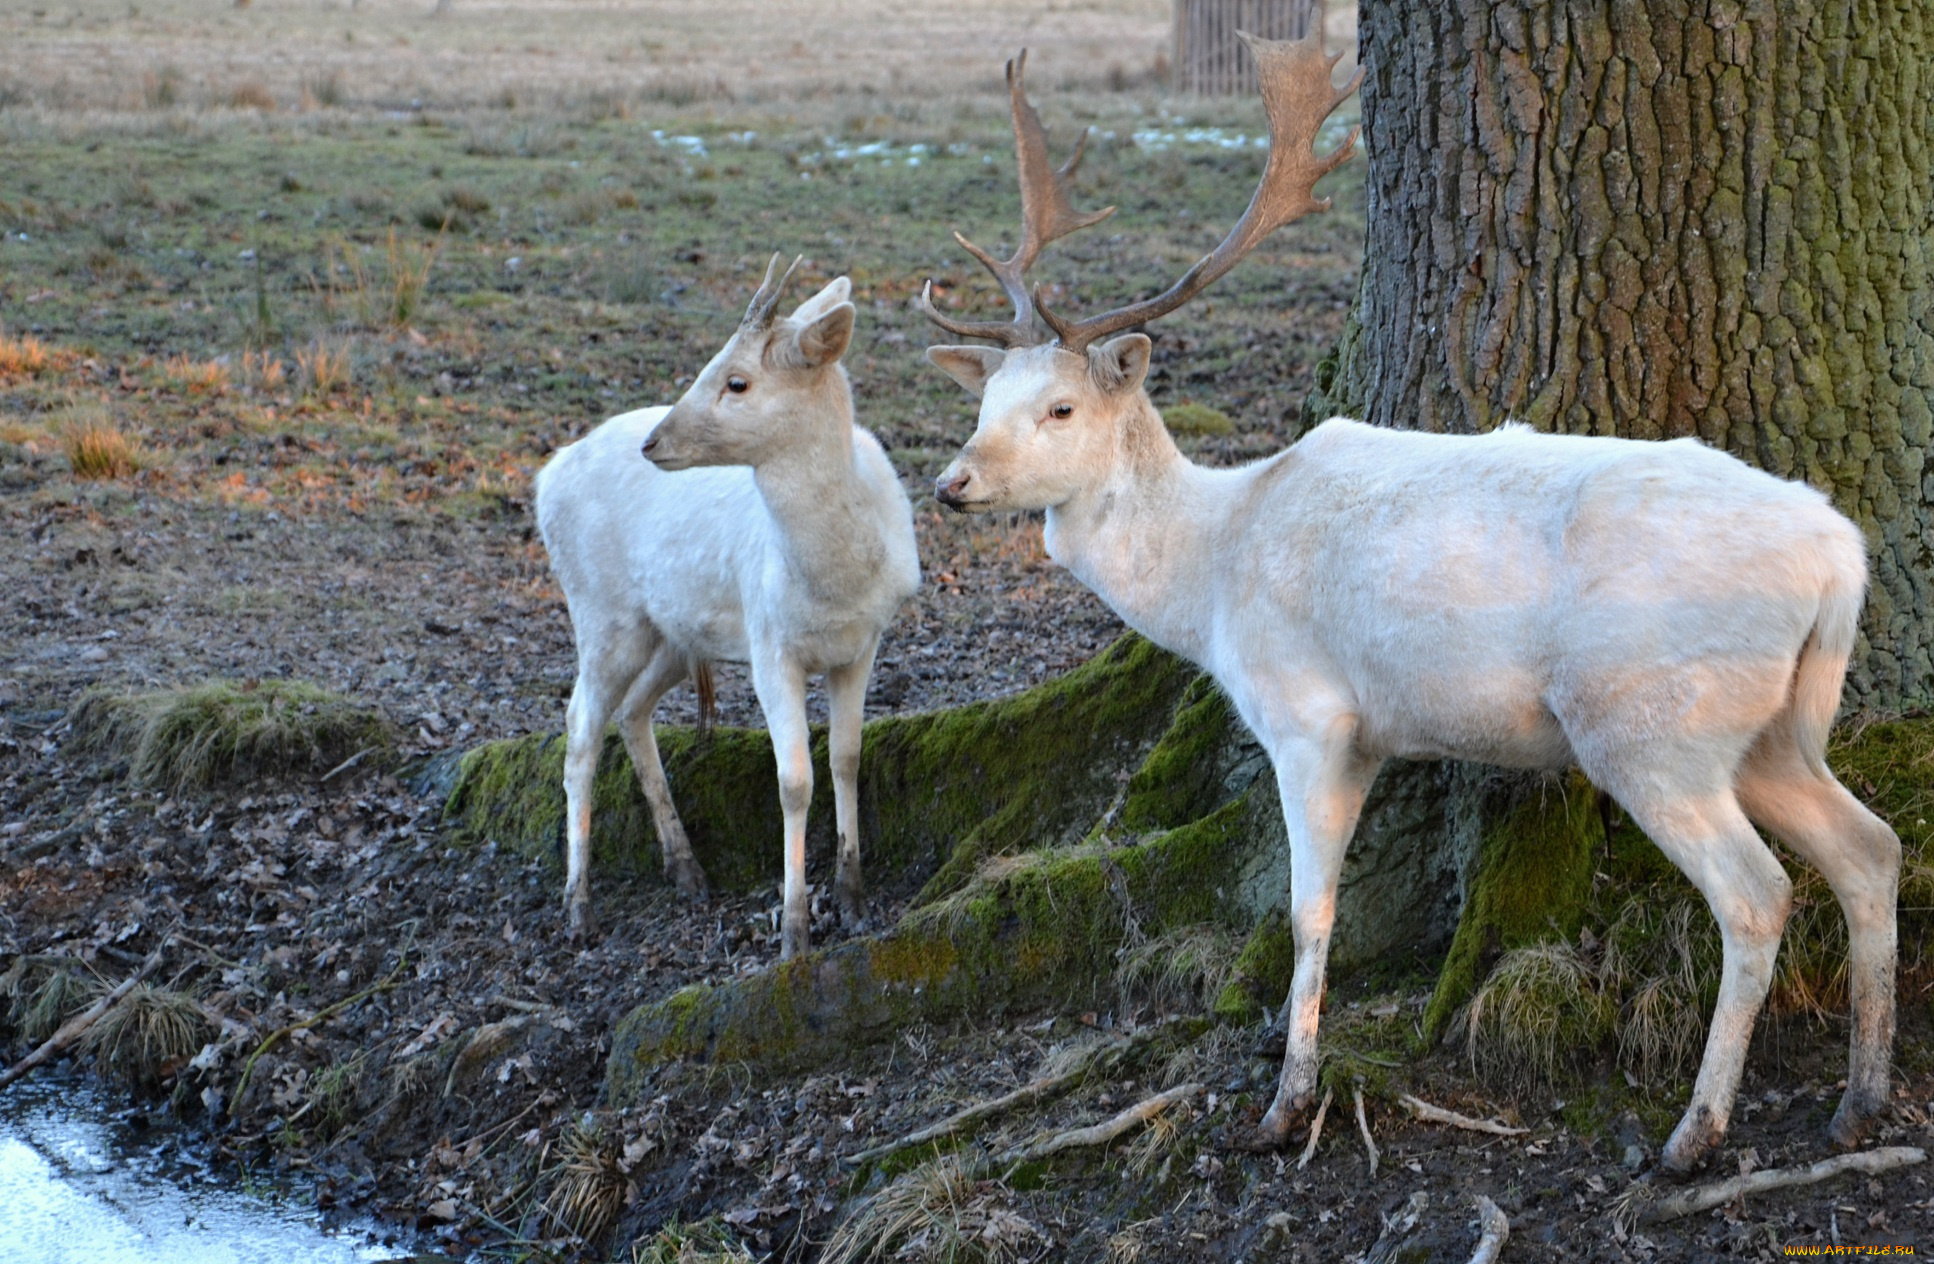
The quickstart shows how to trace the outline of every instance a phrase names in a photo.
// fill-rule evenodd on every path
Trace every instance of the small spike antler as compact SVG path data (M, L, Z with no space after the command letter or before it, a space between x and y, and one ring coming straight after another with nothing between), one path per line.
M769 262L763 281L753 297L741 321L741 329L764 329L772 323L777 304L792 276L804 257L797 255L775 284L775 276L783 255L775 251Z
M1035 321L1035 305L1024 276L1047 243L1108 218L1116 209L1111 206L1095 212L1078 212L1071 204L1072 179L1084 154L1087 135L1085 128L1067 162L1057 169L1050 167L1044 126L1026 96L1023 84L1026 55L1025 49L1006 68L1011 104L1022 206L1023 234L1015 254L1007 260L997 260L956 231L953 237L994 275L1017 312L1012 322L960 322L943 315L932 305L930 280L916 303L934 324L957 336L990 339L1010 348L1044 342L1048 336Z
M1313 147L1325 118L1362 82L1362 68L1341 91L1332 86L1330 75L1343 53L1325 54L1323 46L1320 16L1302 41L1274 41L1238 32L1255 57L1272 140L1263 176L1248 208L1224 240L1161 295L1083 320L1067 320L1048 310L1036 293L1034 306L1064 349L1081 353L1093 342L1174 311L1225 274L1272 231L1312 211L1328 209L1331 200L1314 198L1313 185L1352 156L1360 128L1354 130L1330 155L1318 156Z

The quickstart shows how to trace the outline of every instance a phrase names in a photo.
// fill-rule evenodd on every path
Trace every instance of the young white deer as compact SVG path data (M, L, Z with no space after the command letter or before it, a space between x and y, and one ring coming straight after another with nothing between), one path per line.
M773 315L791 269L775 282L776 255L737 330L676 404L617 415L552 458L536 480L536 513L554 571L566 596L578 650L578 673L567 714L567 906L573 935L589 930L588 877L592 784L606 723L614 711L651 811L668 873L686 897L702 898L706 883L671 800L650 719L660 697L690 674L698 677L702 706L709 702L709 662L747 661L774 746L784 827L783 956L804 952L809 940L804 831L813 782L804 691L809 673L826 673L838 848L836 887L841 918L851 928L862 923L857 791L863 702L880 634L920 582L909 500L876 439L854 423L850 386L841 361L856 319L848 279L840 276L782 320Z
M1769 476L1689 439L1663 443L1542 435L1514 425L1477 438L1393 431L1334 418L1279 455L1240 469L1200 469L1180 455L1143 386L1151 340L1127 329L1181 307L1277 226L1315 208L1313 183L1348 158L1355 136L1324 158L1311 149L1322 120L1356 85L1335 91L1319 36L1291 44L1252 40L1273 138L1259 192L1226 239L1164 294L1088 320L1065 320L1030 297L1022 276L1043 244L1106 213L1078 215L1067 201L1072 164L1051 172L1040 126L1010 65L1025 224L1021 249L1002 262L968 245L995 273L1018 313L1012 322L957 322L921 303L943 329L1001 346L933 346L927 355L981 401L976 434L935 483L940 501L961 510L1046 509L1046 548L1141 633L1209 670L1273 759L1290 846L1295 957L1284 1069L1255 1142L1280 1147L1299 1123L1318 1082L1317 1028L1341 862L1366 794L1385 759L1443 756L1545 770L1576 764L1618 801L1705 895L1723 933L1723 977L1693 1100L1663 1154L1675 1171L1701 1163L1722 1138L1790 903L1790 881L1753 826L1763 826L1826 875L1850 928L1853 1023L1849 1080L1830 1134L1850 1146L1888 1100L1900 845L1895 835L1832 777L1822 755L1840 695L1866 579L1863 538L1817 491Z

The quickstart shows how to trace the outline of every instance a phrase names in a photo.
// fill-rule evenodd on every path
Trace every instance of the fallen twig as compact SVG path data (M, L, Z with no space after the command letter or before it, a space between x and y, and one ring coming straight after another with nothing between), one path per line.
M403 956L390 974L377 983L350 997L326 1007L308 1018L275 1030L262 1040L246 1059L234 1093L229 1102L229 1114L232 1119L236 1117L252 1076L253 1069L260 1057L276 1044L293 1033L316 1025L369 997L391 990L400 985L400 976L407 963L407 956Z
M845 1164L854 1166L883 1158L900 1151L948 1136L970 1125L1017 1107L1047 1098L1080 1082L1100 1064L1117 1065L1139 1044L1144 1043L1170 1025L1164 1023L1094 1049L1076 1065L1056 1075L1040 1077L1005 1095L967 1107L941 1120L891 1141L842 1157Z
M1480 1235L1479 1240L1468 1264L1494 1264L1509 1236L1509 1221L1499 1207L1485 1195L1476 1195Z
M1360 1086L1353 1088L1356 1119L1367 1151L1370 1177L1375 1178L1379 1164L1379 1151L1373 1139L1366 1119L1363 1094Z
M380 748L374 746L369 746L359 751L323 775L320 779L319 784L326 784L340 774L354 768L366 757Z
M141 963L134 973L83 1012L71 1018L38 1047L0 1074L0 1088L5 1088L67 1048L130 992L140 982L158 966L172 939L165 935L161 942Z
M1201 1083L1191 1082L1168 1090L1133 1105L1101 1123L1042 1136L1007 1151L991 1160L974 1165L976 1176L1009 1169L1017 1165L1040 1160L1067 1149L1107 1144L1133 1128L1157 1117L1175 1103L1200 1093L1204 1087Z
M1399 1103L1421 1121L1439 1124L1501 1136L1525 1135L1529 1129L1507 1125L1497 1120L1481 1120L1433 1105L1409 1094L1403 1094L1398 1097Z
M1316 1151L1327 1112L1333 1097L1333 1089L1326 1087L1324 1095L1313 1118L1307 1142L1297 1164L1298 1171L1306 1168Z
M1856 1172L1870 1175L1925 1162L1928 1153L1919 1147L1887 1147L1842 1155L1801 1167L1764 1169L1726 1180L1676 1191L1660 1197L1648 1184L1633 1184L1613 1212L1624 1223L1654 1223L1681 1217L1729 1203L1748 1194L1817 1183L1845 1173Z

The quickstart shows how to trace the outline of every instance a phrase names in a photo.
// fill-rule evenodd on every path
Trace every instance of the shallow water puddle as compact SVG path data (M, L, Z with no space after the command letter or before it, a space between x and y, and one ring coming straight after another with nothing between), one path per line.
M325 1232L312 1211L225 1186L184 1150L179 1132L170 1128L141 1129L115 1114L90 1087L46 1080L16 1086L0 1097L0 1260L21 1264L283 1264L350 1264L403 1257L406 1252L374 1244L366 1232Z

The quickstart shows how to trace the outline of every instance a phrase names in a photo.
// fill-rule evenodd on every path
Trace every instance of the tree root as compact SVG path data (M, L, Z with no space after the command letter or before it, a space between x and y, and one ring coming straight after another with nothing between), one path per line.
M276 1044L294 1032L312 1027L370 997L393 989L401 984L401 975L407 963L406 954L385 979L352 996L327 1007L308 1018L273 1031L259 1043L246 1059L234 1093L230 1099L228 1112L231 1119L237 1117L257 1061Z
M1356 1120L1365 1145L1368 1159L1370 1177L1374 1180L1379 1166L1379 1151L1373 1139L1366 1119L1363 1094L1360 1086L1353 1088Z
M1445 1125L1472 1131L1502 1136L1516 1136L1528 1134L1528 1129L1508 1125L1496 1120L1480 1120L1433 1105L1409 1094L1400 1094L1397 1101L1420 1121Z
M38 1047L0 1074L0 1088L5 1088L66 1049L127 995L139 983L158 966L171 941L171 936L164 936L161 942L142 962L135 972L82 1013L71 1018Z
M1509 1236L1509 1220L1494 1202L1484 1195L1477 1195L1476 1200L1480 1230L1480 1237L1468 1264L1494 1264Z
M1202 1092L1205 1085L1192 1081L1155 1095L1131 1106L1106 1121L1090 1126L1041 1135L996 1157L975 1164L971 1170L976 1180L1007 1171L1019 1165L1044 1159L1067 1149L1105 1145L1135 1127L1151 1121L1176 1103Z
M996 1116L1016 1107L1043 1100L1075 1085L1097 1068L1112 1068L1120 1065L1133 1051L1173 1024L1163 1023L1093 1049L1074 1066L1056 1075L1040 1077L1005 1095L967 1107L937 1122L885 1143L843 1157L842 1162L850 1166L857 1166L951 1135L972 1124Z
M1626 1230L1639 1223L1655 1223L1675 1219L1734 1201L1752 1193L1817 1183L1848 1172L1875 1174L1925 1162L1928 1153L1919 1147L1887 1147L1832 1157L1803 1167L1765 1169L1721 1181L1685 1189L1662 1196L1648 1183L1633 1184L1620 1197L1612 1210L1615 1219Z
M1326 1087L1324 1095L1313 1118L1308 1139L1297 1165L1299 1171L1307 1167L1316 1152L1327 1111L1333 1098L1333 1089Z

